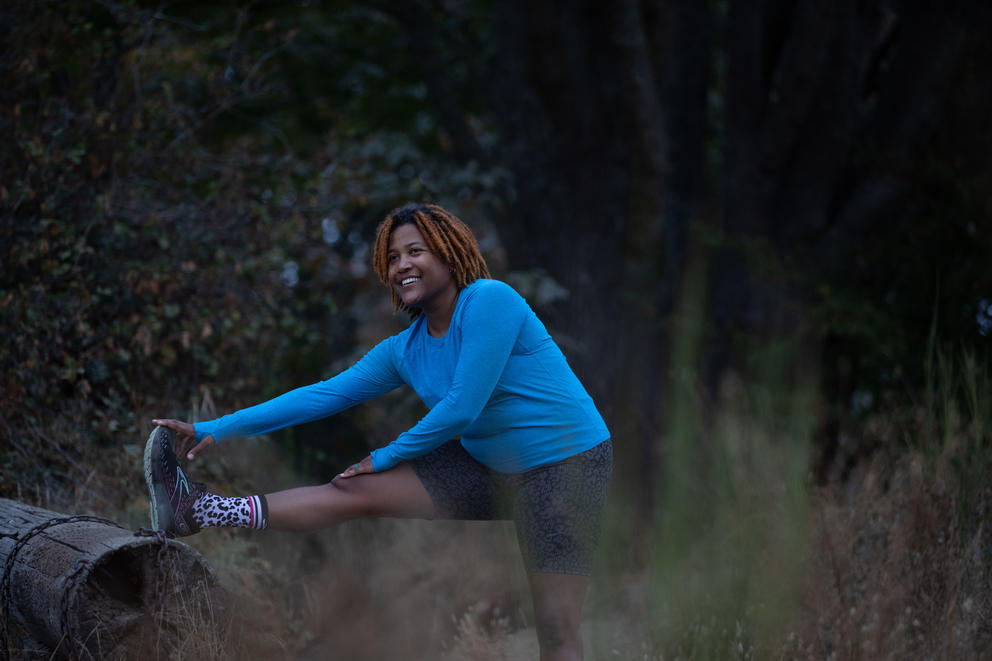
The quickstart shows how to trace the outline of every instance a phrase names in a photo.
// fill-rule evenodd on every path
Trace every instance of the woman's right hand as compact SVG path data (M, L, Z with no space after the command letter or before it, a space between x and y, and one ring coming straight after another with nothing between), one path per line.
M212 435L207 435L197 444L195 440L195 430L193 425L183 421L172 419L152 419L153 424L168 428L176 432L175 449L177 456L185 455L188 460L192 460L215 442Z

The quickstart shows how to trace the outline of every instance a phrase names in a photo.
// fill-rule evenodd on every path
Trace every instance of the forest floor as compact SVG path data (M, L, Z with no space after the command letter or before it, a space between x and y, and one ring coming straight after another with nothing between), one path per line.
M794 580L785 566L777 576L774 569L731 600L729 609L707 608L708 598L666 592L651 565L594 577L583 624L587 659L825 659L988 658L992 647L992 586L987 568L988 544L985 524L969 527L957 512L959 499L945 487L939 471L915 453L869 462L841 484L813 489L809 496L805 542ZM432 661L489 661L538 658L526 584L512 526L501 522L356 521L313 535L209 531L188 541L201 550L243 604L256 604L254 635L230 645L262 652L258 658L311 659L401 659ZM680 577L704 592L721 586L701 571L700 576ZM760 586L762 580L787 584L785 605L767 603L783 586Z
M992 646L992 583L988 569L989 535L985 523L962 516L962 495L948 487L948 469L909 451L901 456L870 459L837 484L810 489L803 544L792 574L786 565L748 578L748 589L733 594L728 608L708 607L710 595L667 592L650 563L617 571L616 557L608 564L615 569L594 577L583 624L587 659L824 659L989 658ZM243 568L231 577L244 581L246 557L262 563L264 577L284 591L277 611L284 613L281 647L289 659L417 659L445 661L483 661L537 659L537 647L525 579L511 524L479 522L380 521L354 522L314 536L258 534L239 552L225 551ZM699 576L679 577L702 592L722 588L702 569ZM244 536L222 533L228 544L244 543ZM226 561L208 548L204 551L216 566ZM788 597L773 604L774 594Z
M794 559L784 558L776 548L735 549L732 537L718 539L720 548L694 547L671 567L651 545L666 537L646 528L621 540L604 539L602 567L593 578L583 624L587 659L804 659L992 658L992 533L984 518L990 510L989 486L980 474L965 490L957 463L907 450L866 459L831 485L808 486ZM537 644L526 581L510 522L410 521L385 519L350 522L315 534L290 534L271 531L211 530L183 540L203 554L230 595L232 619L219 628L213 650L228 650L228 659L470 661L537 659ZM139 454L127 451L106 460L113 470L80 482L74 495L50 492L39 486L13 495L22 501L63 512L107 515L132 528L149 525ZM271 448L262 441L242 443L237 453L216 451L190 468L193 479L206 481L227 494L305 484L277 461Z

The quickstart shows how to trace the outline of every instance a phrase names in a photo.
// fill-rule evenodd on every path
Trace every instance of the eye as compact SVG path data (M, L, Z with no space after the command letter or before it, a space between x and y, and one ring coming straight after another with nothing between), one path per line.
M417 254L423 251L423 249L422 248L418 248L414 247L416 248L411 248L409 252L410 252L411 255Z
M391 263L395 262L398 258L398 255L394 254L390 254L387 258L387 263Z

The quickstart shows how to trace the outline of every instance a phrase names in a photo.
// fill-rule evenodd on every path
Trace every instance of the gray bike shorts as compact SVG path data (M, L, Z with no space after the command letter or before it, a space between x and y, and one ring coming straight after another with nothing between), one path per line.
M602 514L612 473L613 459L612 441L607 440L588 450L558 462L517 474L499 473L478 462L465 451L457 438L426 454L409 462L433 501L436 519L481 520L513 520L525 566L528 572L542 572L590 575L593 556L599 539Z

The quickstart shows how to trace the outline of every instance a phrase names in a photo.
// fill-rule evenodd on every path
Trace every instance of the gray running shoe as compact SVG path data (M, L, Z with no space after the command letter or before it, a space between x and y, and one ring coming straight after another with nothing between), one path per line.
M204 485L190 482L180 466L174 451L172 430L158 425L152 432L146 444L144 455L144 469L150 497L151 529L162 530L170 537L185 536L197 533L200 529L194 520L192 514L192 505L204 490Z

